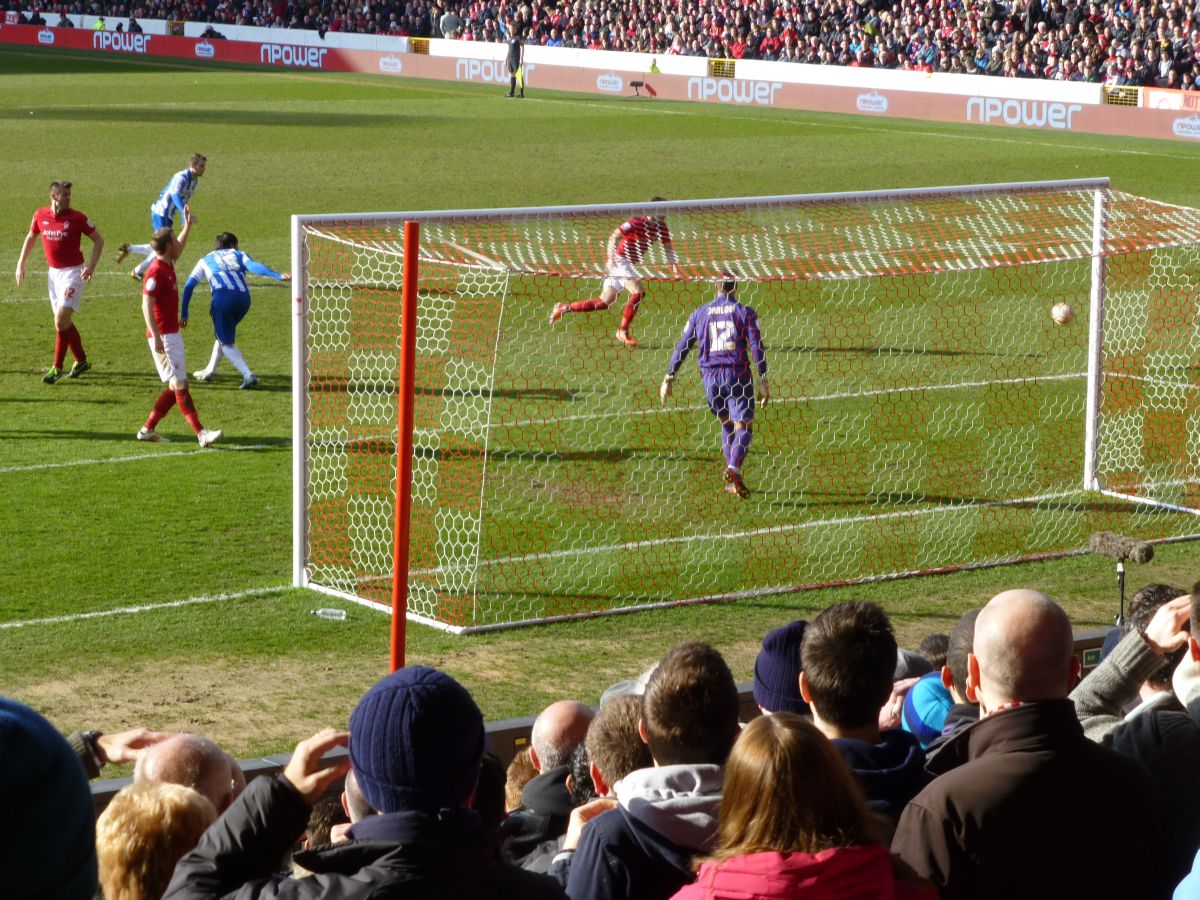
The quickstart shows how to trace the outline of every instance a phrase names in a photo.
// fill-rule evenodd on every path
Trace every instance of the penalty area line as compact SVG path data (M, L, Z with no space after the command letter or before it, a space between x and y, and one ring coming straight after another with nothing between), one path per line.
M6 474L64 468L115 463L123 463L186 457L207 453L209 448L197 448L180 452L147 453L121 457L80 460L0 467L0 474ZM218 452L234 452L270 449L290 449L291 444L290 440L284 444L259 444L239 446L225 446L218 448Z
M244 591L206 595L171 601L133 606L127 606L104 610L8 622L0 622L0 630L51 624L59 624L120 615L135 614L151 611L240 599L275 593L288 589L290 585L282 585L250 589Z

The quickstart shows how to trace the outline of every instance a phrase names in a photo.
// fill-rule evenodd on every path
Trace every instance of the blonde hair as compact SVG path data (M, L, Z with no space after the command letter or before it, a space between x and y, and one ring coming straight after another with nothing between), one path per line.
M526 746L514 756L507 769L505 787L505 803L506 811L510 812L521 807L523 803L522 792L524 787L538 772L533 763L530 747Z
M204 832L217 818L216 810L208 799L191 788L173 784L149 782L137 782L122 789L112 800L97 820L96 837L100 881L106 900L159 900L167 888L178 860L197 845Z
M875 843L873 822L861 790L833 745L810 721L792 713L777 713L756 718L741 733L733 747L726 766L722 798L720 802L717 847L709 860L718 862L747 854L772 851L812 853L827 849Z

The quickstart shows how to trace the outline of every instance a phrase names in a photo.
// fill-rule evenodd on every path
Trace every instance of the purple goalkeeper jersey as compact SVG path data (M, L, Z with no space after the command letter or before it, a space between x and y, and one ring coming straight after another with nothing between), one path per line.
M668 371L671 376L675 375L693 345L699 344L698 364L702 372L719 369L727 369L731 375L749 375L751 356L760 377L766 375L767 367L756 311L725 294L718 294L714 300L696 309L691 315L671 358Z

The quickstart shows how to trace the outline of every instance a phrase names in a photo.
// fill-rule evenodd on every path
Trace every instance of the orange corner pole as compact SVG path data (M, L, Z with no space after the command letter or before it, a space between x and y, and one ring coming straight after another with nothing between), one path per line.
M398 399L398 430L396 496L394 534L390 671L395 671L405 665L410 530L411 518L413 440L414 418L419 226L416 221L405 221L404 226L404 245Z

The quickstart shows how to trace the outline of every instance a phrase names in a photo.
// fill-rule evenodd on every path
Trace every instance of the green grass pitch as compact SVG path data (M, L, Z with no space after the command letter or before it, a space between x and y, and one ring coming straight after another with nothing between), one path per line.
M499 88L365 77L231 69L1 50L0 55L0 232L9 247L0 267L0 691L42 708L61 728L147 725L203 731L241 754L283 750L318 726L342 724L360 691L387 668L387 618L353 606L346 622L320 620L308 610L338 602L290 588L290 291L256 278L253 307L238 341L261 380L259 392L241 392L229 367L213 384L193 386L204 424L227 432L221 448L201 453L177 411L161 427L175 442L152 447L132 440L158 391L144 340L136 285L110 259L118 242L145 239L150 201L191 152L207 153L210 164L195 198L196 236L179 268L186 273L221 229L237 232L244 250L277 269L288 267L288 216L295 213L534 205L835 191L1109 175L1119 190L1200 207L1196 145L1088 136L530 92L525 102L505 101ZM1106 625L1117 605L1110 564L1080 559L666 611L459 639L411 625L408 658L447 669L468 684L490 719L530 713L566 692L593 703L606 685L639 670L685 635L711 641L727 654L739 679L747 679L759 638L773 626L853 595L882 602L907 640L950 629L961 611L1016 583L1039 586L1063 601L1081 627ZM78 321L95 369L83 378L49 387L39 382L54 344L39 247L26 285L17 289L11 274L30 216L54 178L74 181L74 204L94 219L109 244ZM1161 546L1156 562L1129 576L1191 585L1200 555L1192 544ZM203 287L185 339L192 369L202 365L212 340ZM678 321L655 323L646 307L647 327L661 329L644 367L653 389ZM688 430L694 453L717 453L715 429L700 415Z

